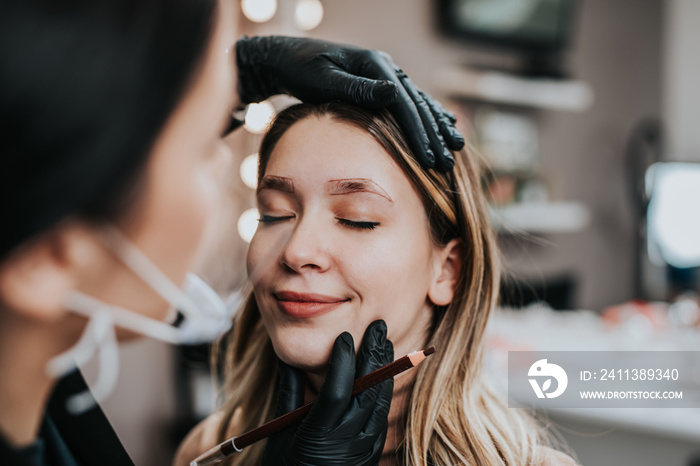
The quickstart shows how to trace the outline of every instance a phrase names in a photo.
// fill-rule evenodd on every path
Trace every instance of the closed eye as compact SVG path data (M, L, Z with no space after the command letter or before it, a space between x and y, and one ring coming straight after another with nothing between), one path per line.
M340 218L336 218L339 224L349 227L357 229L366 230L374 230L381 222L363 221L354 221L346 219Z
M294 216L277 216L263 215L257 220L261 223L270 224L278 223L279 222L283 222L294 218Z

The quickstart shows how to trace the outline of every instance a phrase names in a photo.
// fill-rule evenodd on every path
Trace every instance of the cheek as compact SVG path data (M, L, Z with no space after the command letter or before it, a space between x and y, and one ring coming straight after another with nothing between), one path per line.
M233 172L233 156L230 149L220 140L209 152L191 161L189 166L185 166L181 177L183 186L175 185L173 189L181 194L173 196L181 210L187 210L187 219L192 222L192 226L196 236L202 238L202 230L206 230L208 234L207 238L214 235L213 229L219 226L218 220L226 217L228 213L226 209L230 209L230 203L225 201L231 196L227 188L228 180ZM188 220L181 218L183 222Z
M407 235L392 235L391 241L382 242L355 255L348 255L348 260L353 266L346 269L352 273L348 281L355 283L362 300L364 324L381 317L387 322L390 339L401 339L414 324L426 320L423 312L430 316L431 308L427 303L427 296L433 276L429 238L421 238L411 234Z
M342 248L344 256L342 260L346 269L352 273L354 279L362 283L364 287L380 294L396 294L391 291L406 289L421 283L418 293L426 292L432 276L430 239L426 236L406 228L395 228L384 233L382 239L378 241L370 241L359 243L353 247L346 245ZM376 285L381 282L383 286ZM411 225L414 230L416 225Z
M176 284L180 284L196 259L208 229L213 227L217 212L221 208L223 191L210 169L209 160L182 155L180 163L166 166L156 164L149 175L146 199L142 204L134 222L129 222L137 231L136 236L141 236L140 246L152 259Z
M180 178L181 182L171 186L170 195L163 203L169 203L169 210L173 214L164 222L163 226L171 231L169 235L173 242L178 242L179 249L183 254L194 255L200 244L206 230L212 227L217 212L221 207L221 188L215 181L206 167L194 166L191 171Z
M276 267L279 261L281 253L276 245L280 241L278 235L258 228L249 245L246 260L246 265L249 282L256 288L272 280L276 277Z

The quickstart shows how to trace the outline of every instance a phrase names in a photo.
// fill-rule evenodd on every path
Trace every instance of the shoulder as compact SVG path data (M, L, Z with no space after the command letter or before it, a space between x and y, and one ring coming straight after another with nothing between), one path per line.
M219 443L217 433L220 424L222 420L222 414L218 412L209 416L192 429L179 446L173 462L173 466L189 466L191 461L195 458ZM235 421L230 424L235 426Z
M564 453L560 452L548 447L542 447L542 461L541 466L578 466L578 463L569 456Z

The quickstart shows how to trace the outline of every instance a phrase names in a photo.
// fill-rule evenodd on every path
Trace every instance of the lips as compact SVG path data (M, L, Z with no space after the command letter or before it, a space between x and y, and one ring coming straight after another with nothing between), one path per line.
M274 294L281 310L290 317L299 318L309 318L321 315L331 311L349 300L349 299L313 293L304 293L289 291L279 291Z

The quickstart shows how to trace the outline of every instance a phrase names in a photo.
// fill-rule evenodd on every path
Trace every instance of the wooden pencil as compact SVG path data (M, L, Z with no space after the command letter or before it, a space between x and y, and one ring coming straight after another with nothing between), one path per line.
M237 437L234 437L223 442L201 455L190 463L190 466L203 466L218 463L228 456L240 451L244 448L302 420L312 408L314 401L312 401L292 411ZM428 356L435 352L435 348L431 347L424 350L413 352L364 376L357 379L354 383L352 392L353 396L367 389L393 377L421 363Z

